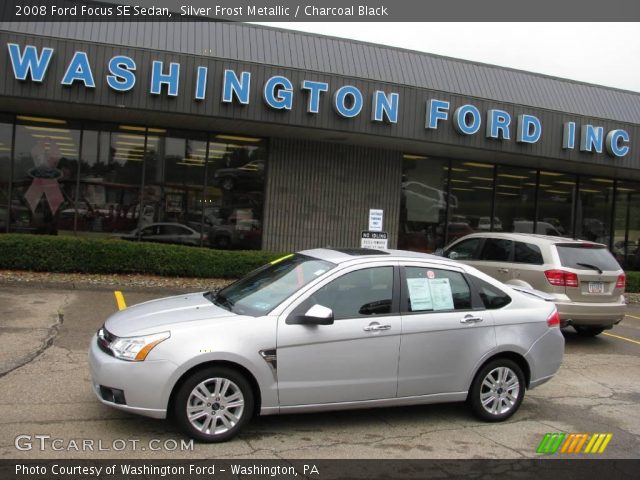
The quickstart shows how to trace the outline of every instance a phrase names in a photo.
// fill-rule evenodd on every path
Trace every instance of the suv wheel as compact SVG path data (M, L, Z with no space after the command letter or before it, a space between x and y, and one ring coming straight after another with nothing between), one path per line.
M588 337L594 337L598 335L604 331L604 328L602 327L583 326L573 325L574 328L579 336Z
M472 384L469 396L469 402L474 413L480 418L486 421L495 422L506 420L517 411L524 397L525 387L525 379L521 369L516 363L509 359L499 358L488 363L478 372Z
M235 436L248 421L254 409L254 401L252 389L245 377L232 369L221 367L213 367L196 372L186 380L177 393L174 408L174 412L177 423L187 435L197 440L205 442L220 442L228 440Z

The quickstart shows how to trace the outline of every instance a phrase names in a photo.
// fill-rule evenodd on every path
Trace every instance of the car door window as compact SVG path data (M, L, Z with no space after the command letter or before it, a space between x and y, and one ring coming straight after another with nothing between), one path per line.
M515 242L514 250L514 261L518 263L523 263L536 265L540 265L544 264L542 254L540 248L536 245L523 242Z
M504 261L502 262L510 261L512 255L513 245L513 241L504 239L499 239L489 238L485 241L480 258L481 260L490 261Z
M468 310L472 308L471 291L467 282L461 273L447 270L421 267L405 267L405 286L406 298L403 303L403 312L418 312Z
M481 238L470 238L472 239L465 240L453 246L445 252L444 256L453 260L470 260L474 258L477 249L480 243Z
M317 290L296 310L305 311L316 303L332 309L334 316L334 320L391 314L392 310L393 286L393 266L368 268L348 273L342 276Z
M180 226L175 225L164 225L161 229L161 234L164 235L171 235L175 236L182 235L188 235L192 232Z

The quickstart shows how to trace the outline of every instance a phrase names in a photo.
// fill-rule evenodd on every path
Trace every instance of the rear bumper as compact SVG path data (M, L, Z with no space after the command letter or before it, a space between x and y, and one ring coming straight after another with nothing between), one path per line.
M560 302L556 302L561 321L561 326L574 325L599 326L609 328L618 323L623 319L626 313L627 307L622 295L618 302L596 303L580 303L574 302L568 303Z

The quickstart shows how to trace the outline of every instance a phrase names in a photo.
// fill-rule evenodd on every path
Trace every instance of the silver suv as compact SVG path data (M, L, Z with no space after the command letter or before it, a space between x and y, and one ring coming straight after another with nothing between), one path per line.
M552 295L559 312L562 326L572 326L580 335L595 336L623 320L626 309L624 294L626 277L624 272L605 245L560 237L530 234L493 232L470 234L455 241L444 249L443 256L471 265L500 281L507 284L535 289Z

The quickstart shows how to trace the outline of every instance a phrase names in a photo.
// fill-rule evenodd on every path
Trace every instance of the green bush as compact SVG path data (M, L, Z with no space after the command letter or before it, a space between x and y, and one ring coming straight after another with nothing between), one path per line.
M640 293L640 272L634 271L626 271L626 287L625 291L629 293Z
M48 236L9 234L2 234L0 238L0 268L5 269L56 272L104 273L139 273L169 276L213 278L237 278L260 266L281 256L281 253L258 251L226 251L204 248L125 241L117 239L92 239L62 236Z

